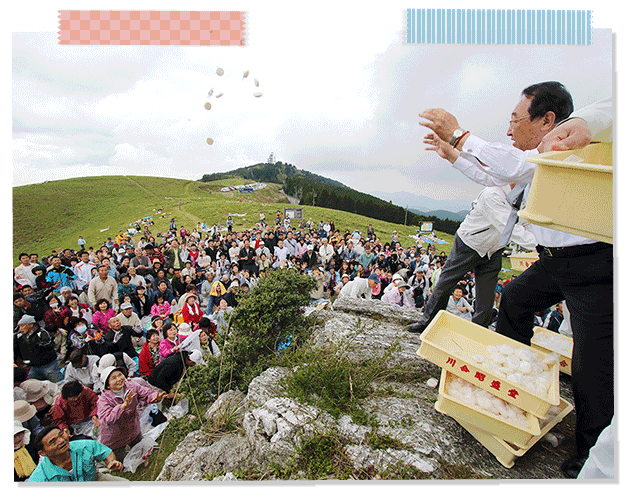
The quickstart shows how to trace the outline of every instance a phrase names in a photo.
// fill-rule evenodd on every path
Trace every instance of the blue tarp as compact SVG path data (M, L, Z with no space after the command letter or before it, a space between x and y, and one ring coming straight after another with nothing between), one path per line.
M434 240L430 239L425 236L422 236L422 238L426 243L435 244L450 244L448 241L442 240L438 238L437 238Z

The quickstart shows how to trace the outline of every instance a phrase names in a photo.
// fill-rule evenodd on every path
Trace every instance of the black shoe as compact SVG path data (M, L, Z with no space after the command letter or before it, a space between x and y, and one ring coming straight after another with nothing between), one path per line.
M422 333L426 327L427 326L423 324L418 322L419 323L413 323L405 327L405 330L411 332Z
M587 457L574 456L566 460L560 467L561 470L565 476L565 477L575 479L577 478L587 459Z

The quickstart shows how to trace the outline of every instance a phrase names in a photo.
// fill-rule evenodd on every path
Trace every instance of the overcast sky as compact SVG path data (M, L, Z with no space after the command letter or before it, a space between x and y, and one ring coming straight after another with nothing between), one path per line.
M409 192L442 200L472 200L481 189L424 148L418 114L428 107L442 107L454 113L463 126L488 139L507 142L507 122L523 88L538 81L555 80L563 82L573 95L576 108L612 94L612 31L595 29L593 46L435 45L404 45L403 3L376 10L338 7L332 16L330 9L285 9L264 3L221 3L212 9L248 9L248 47L131 47L58 45L55 31L13 33L13 186L96 174L129 174L198 179L205 173L221 172L265 161L272 151L278 160L335 179L359 191ZM210 98L212 110L203 109L209 89L225 93L220 99ZM215 74L218 66L225 70L223 78ZM252 95L256 89L264 94L260 99ZM243 70L250 70L249 78L242 79ZM212 146L205 144L208 137L215 139ZM261 83L258 89L253 84L254 77Z

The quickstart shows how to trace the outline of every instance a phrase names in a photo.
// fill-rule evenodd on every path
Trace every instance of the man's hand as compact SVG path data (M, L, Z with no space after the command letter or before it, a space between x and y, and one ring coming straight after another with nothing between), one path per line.
M582 148L590 144L591 134L587 124L582 118L573 118L561 124L544 136L538 148L539 152L558 151L562 151Z
M424 143L431 146L424 149L432 151L436 151L439 156L446 159L452 163L456 161L459 156L460 152L456 149L452 147L449 143L441 139L434 133L428 133L424 138Z
M107 467L110 471L121 472L123 471L123 465L120 461L116 460L111 460L107 465Z
M429 121L419 122L420 125L430 128L434 132L443 140L448 143L451 139L456 129L460 128L457 120L454 116L443 109L428 109L418 115Z

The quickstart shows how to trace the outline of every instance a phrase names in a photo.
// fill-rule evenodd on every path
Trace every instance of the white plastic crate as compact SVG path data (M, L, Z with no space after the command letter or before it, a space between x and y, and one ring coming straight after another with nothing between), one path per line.
M525 413L529 426L523 426L479 408L473 407L461 400L451 396L446 388L446 384L453 374L443 369L440 381L439 394L435 407L437 411L462 421L481 429L490 434L494 435L524 448L533 437L540 435L541 431L538 419L532 413Z
M613 240L613 143L597 143L578 150L549 152L527 157L529 161L537 164L526 207L517 214L531 223L612 244Z
M547 357L545 353L535 348L531 348L445 311L440 311L420 336L421 345L416 354L453 373L465 380L538 417L543 418L551 406L558 405L560 401L559 390L559 363L552 364L552 383L546 395L542 396L531 392L521 386L508 381L504 376L488 372L472 359L475 354L485 355L488 345L508 345L514 348L527 348L541 358Z

